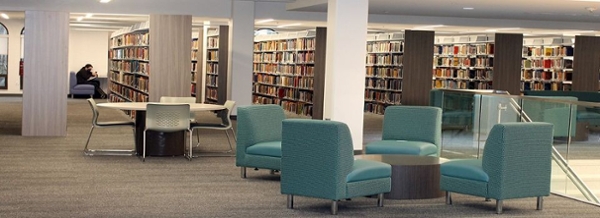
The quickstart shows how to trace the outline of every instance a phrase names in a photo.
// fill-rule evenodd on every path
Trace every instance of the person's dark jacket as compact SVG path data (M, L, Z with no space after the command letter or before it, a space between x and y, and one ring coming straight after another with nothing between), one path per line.
M88 79L93 76L92 72L87 70L84 68L85 69L81 69L76 75L77 80L77 84L83 84L87 83Z

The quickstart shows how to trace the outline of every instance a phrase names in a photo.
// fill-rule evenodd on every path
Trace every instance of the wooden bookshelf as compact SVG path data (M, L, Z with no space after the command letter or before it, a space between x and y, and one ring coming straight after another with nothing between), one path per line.
M437 42L434 46L433 81L432 88L457 89L492 89L492 84L494 61L494 43L491 36L481 35L479 36L438 37Z
M570 91L571 87L573 74L573 53L574 49L570 39L566 39L562 38L541 38L525 39L522 51L521 91L536 90Z
M192 98L197 96L197 81L196 79L198 75L199 70L201 68L201 63L199 68L198 62L199 44L199 39L197 38L193 38L191 48L192 46L191 53L191 87L190 89Z
M324 67L318 67L320 63L314 63L320 54L324 54L325 46L322 48L316 48L316 39L324 40L324 37L318 37L317 32L321 35L326 34L325 28L322 28L317 31L312 30L274 35L264 35L255 37L253 61L253 104L277 104L282 106L286 111L301 115L312 117L317 117L322 116L322 109L317 110L319 114L313 114L315 104L314 100L323 98L314 97L317 95L323 95L322 90L318 88L320 84L315 84L315 80L320 81L319 79L324 76ZM322 108L322 103L317 105ZM322 55L320 59L325 60Z
M109 58L110 62L109 82L109 101L114 102L146 102L150 99L148 93L150 71L149 66L149 36L148 21L128 28L123 29L112 34L110 40Z
M228 43L229 27L227 26L220 26L217 28L208 30L206 40L206 75L204 80L205 90L205 103L218 104L224 104L228 96L228 49L229 41Z
M402 96L403 63L404 51L404 33L386 33L384 34L372 34L367 36L367 45L365 91L365 103L364 108L365 112L380 114L384 113L386 107L390 105L400 105Z

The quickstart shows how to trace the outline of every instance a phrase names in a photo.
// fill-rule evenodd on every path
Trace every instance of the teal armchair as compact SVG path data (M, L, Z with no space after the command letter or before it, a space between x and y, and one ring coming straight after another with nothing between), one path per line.
M237 124L236 166L241 167L241 177L246 179L246 167L275 170L280 170L281 164L281 133L282 121L286 118L283 109L277 105L253 105L249 106L238 107Z
M450 192L460 193L484 197L488 199L496 199L496 213L502 213L502 201L508 199L531 197L537 197L538 202L537 209L542 210L542 197L550 195L551 163L551 152L553 140L553 125L548 123L537 123L512 123L496 124L491 130L485 145L482 159L453 160L442 164L440 185L442 190L446 191L446 204L452 204Z
M331 213L337 214L338 200L363 196L378 195L378 206L383 207L383 194L391 191L391 165L369 160L354 160L353 153L352 137L346 124L334 121L312 120L301 120L283 120L282 157L281 164L281 193L287 195L287 207L292 209L294 196L305 196L332 200Z
M437 107L425 106L388 106L385 111L383 125L382 140L370 143L365 146L365 154L401 154L427 156L439 156L441 148L442 109Z

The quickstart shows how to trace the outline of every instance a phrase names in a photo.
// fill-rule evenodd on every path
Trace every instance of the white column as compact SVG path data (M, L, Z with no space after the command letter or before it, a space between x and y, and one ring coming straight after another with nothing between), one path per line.
M364 97L365 81L365 64L367 28L368 18L368 0L328 0L328 6L326 68L325 102L324 117L333 120L343 122L349 126L353 139L354 150L361 150L363 146Z
M237 106L252 105L252 82L253 78L252 71L253 64L252 62L254 35L254 23L255 3L252 1L232 1L232 16L230 22L230 33L229 37L230 41L230 62L229 67L230 71L229 82L229 86L231 95L227 98L236 101L236 108L232 111L232 115L237 115Z

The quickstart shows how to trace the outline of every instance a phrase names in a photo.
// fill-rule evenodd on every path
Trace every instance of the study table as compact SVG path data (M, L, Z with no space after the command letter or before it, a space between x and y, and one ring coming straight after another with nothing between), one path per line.
M184 155L185 141L185 131L173 132L165 132L151 131L149 130L146 137L147 141L146 148L146 156L169 156ZM135 116L135 145L136 151L143 151L143 137L146 119L146 107L148 103L161 104L170 104L168 103L146 102L117 102L113 103L101 103L97 104L98 107L136 111ZM190 104L190 111L194 112L201 111L214 111L227 109L222 105L196 103L194 104ZM176 104L185 104L183 103L173 103Z

